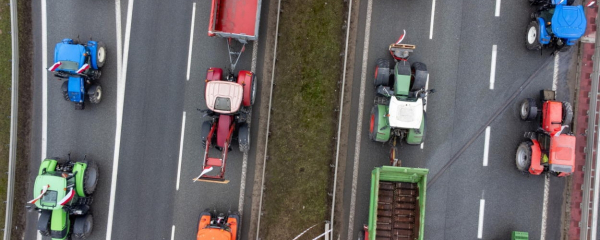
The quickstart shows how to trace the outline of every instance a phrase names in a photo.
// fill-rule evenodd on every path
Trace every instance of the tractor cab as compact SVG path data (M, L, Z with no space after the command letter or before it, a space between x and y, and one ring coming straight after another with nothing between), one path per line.
M243 87L235 82L223 81L210 81L206 83L205 96L206 103L208 108L212 111L223 114L230 114L234 113L238 111L241 105L243 96Z
M416 99L416 101L403 101L399 100L395 97L390 98L389 111L389 115L388 117L390 126L396 128L419 129L423 120L423 114L424 106L421 98Z

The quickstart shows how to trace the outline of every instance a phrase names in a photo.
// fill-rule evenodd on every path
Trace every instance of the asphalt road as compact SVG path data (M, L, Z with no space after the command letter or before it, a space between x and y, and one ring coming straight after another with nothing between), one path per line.
M464 152L427 190L425 239L477 239L480 200L485 199L482 239L507 239L513 230L528 231L532 239L540 239L544 176L525 176L515 170L514 156L517 145L523 140L522 133L536 128L534 123L520 123L517 110L520 100L526 97L537 97L540 89L552 89L553 59L549 52L530 52L525 49L525 28L529 21L530 9L526 1L501 1L500 16L495 18L495 1L462 0L458 1L437 1L432 39L429 39L432 1L373 1L368 58L363 60L363 51L357 51L353 83L351 117L363 119L363 125L358 130L356 118L350 121L350 129L362 131L360 146L356 206L353 230L348 237L348 213L350 213L351 181L347 180L344 185L344 217L342 238L355 239L362 226L367 223L370 185L370 172L375 167L389 164L388 158L389 146L368 140L368 120L374 95L372 80L374 62L381 57L392 59L387 50L389 44L396 41L405 28L407 35L402 43L415 44L417 48L409 60L427 63L430 76L429 88L436 88L436 93L428 96L427 115L427 135L424 147L404 145L398 150L403 166L429 168L429 180L466 144L475 137L474 143L468 146ZM559 239L562 195L566 179L551 178L548 211L547 239ZM483 166L484 136L476 134L505 104L509 104L490 125L489 157L487 166ZM567 98L566 80L567 68L570 58L561 53L558 98ZM363 50L366 19L367 1L361 1L356 49ZM358 112L362 61L368 62L363 112ZM498 45L494 88L490 90L491 60L493 45ZM354 148L349 146L345 179L352 179ZM512 102L507 101L531 77L530 82ZM353 147L357 140L355 134L350 134L348 144Z
M200 139L201 114L196 108L206 108L203 97L205 72L208 67L229 67L226 40L208 37L206 33L210 14L210 2L196 2L196 9L190 79L186 80L193 1L134 1L132 13L122 125L122 130L113 220L108 218L115 141L117 80L115 2L84 1L77 4L61 0L47 3L48 64L52 64L55 43L66 37L79 37L83 40L91 36L106 43L108 56L101 80L104 93L104 100L97 106L87 104L85 111L75 111L73 104L63 100L59 89L62 82L48 78L48 127L47 156L65 156L69 151L79 158L85 154L99 163L101 177L92 207L95 217L94 232L89 239L107 239L107 225L112 225L111 239L189 239L195 235L199 213L206 208L215 208L220 211L238 211L242 165L242 156L235 142L228 158L226 177L231 182L227 185L190 181L201 172L202 150ZM34 134L32 166L38 166L41 158L42 104L41 75L47 74L41 60L42 45L41 4L37 3L33 5L34 18L35 56L34 123ZM249 154L246 180L250 180L245 189L244 205L248 213L243 215L242 226L249 226L255 144ZM236 69L250 70L253 46L249 43ZM29 213L25 239L35 239L36 233L37 213ZM128 1L121 1L121 35L125 38ZM184 136L179 190L176 190L181 134ZM256 140L257 124L255 120L251 139ZM182 133L182 121L184 110L186 114L185 131ZM265 9L262 15L262 26L267 22ZM260 107L259 88L255 108ZM262 69L262 62L258 61L256 69ZM258 50L258 58L262 58L263 52ZM252 118L258 119L258 110ZM32 171L32 184L36 173ZM259 49L264 49L264 44L259 44ZM261 79L261 71L256 74ZM261 29L262 35L267 29Z

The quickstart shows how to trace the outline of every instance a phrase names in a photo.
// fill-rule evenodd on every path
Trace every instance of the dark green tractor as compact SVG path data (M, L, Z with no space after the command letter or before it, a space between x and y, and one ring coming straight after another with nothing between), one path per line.
M70 161L70 154L68 160L62 160L59 158L45 159L41 164L38 175L35 180L33 195L35 198L27 203L35 205L34 209L40 213L37 227L41 235L45 236L49 236L54 240L68 239L70 237L77 239L83 239L91 234L93 226L93 218L89 208L93 200L91 196L96 188L98 177L98 166L93 162L84 160L80 162L76 162ZM27 205L30 210L32 205Z
M427 90L428 74L426 64L419 62L415 62L411 64L408 60L409 53L413 52L415 45L403 44L395 43L390 45L389 49L395 61L395 65L390 69L390 62L386 59L381 58L377 60L377 65L375 69L374 83L376 90L375 104L371 110L369 132L370 139L377 142L386 142L390 141L395 146L397 140L405 140L407 144L417 145L423 143L425 139L426 129L426 96L435 90Z

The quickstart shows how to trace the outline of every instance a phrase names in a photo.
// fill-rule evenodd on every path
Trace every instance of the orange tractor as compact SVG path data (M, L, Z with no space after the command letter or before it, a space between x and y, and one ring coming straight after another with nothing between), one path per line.
M575 170L575 136L571 133L569 125L570 125L573 117L573 110L570 102L561 102L555 100L555 91L543 90L541 93L541 111L536 101L531 98L524 99L520 106L520 118L525 121L530 121L538 119L541 126L534 132L527 132L523 135L528 139L519 145L516 152L516 166L518 170L535 175L540 175L546 171L560 177L568 176Z
M239 233L241 229L240 222L240 215L235 213L234 214L230 213L226 215L223 213L219 213L217 214L216 210L211 213L208 208L200 214L199 223L198 222L197 240L235 240L239 239Z

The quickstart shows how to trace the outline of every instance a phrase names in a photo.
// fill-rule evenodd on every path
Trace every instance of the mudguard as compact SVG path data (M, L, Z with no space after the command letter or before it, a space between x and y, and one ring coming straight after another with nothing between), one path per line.
M403 96L408 96L410 88L411 82L411 75L412 73L411 68L407 61L401 61L396 63L396 65L394 69L394 91L396 96L400 95Z
M423 114L420 128L418 129L409 129L407 136L406 141L409 144L413 144L415 145L423 143L425 139L426 129L426 114L424 111Z
M253 81L255 81L254 73L244 70L240 70L238 74L237 83L243 86L243 97L242 104L247 107L252 105L251 96L252 98L252 91Z
M222 74L223 70L220 68L216 68L212 67L207 70L206 79L207 80L209 81L222 80Z
M375 128L373 130L374 136L373 140L380 142L387 142L390 138L391 127L390 127L387 115L388 111L388 106L384 105L377 105L374 108L374 113L372 113L374 118L375 124L371 127Z
M50 234L53 240L54 239L66 239L70 229L68 228L70 227L69 218L67 212L65 211L61 208L62 209L57 209L52 211L51 222L51 229Z
M240 220L240 216L236 214L229 214L228 216L227 223L228 223L230 227L230 231L232 236L232 239L238 239L237 237L240 230L241 223Z
M44 232L50 233L50 219L52 215L52 211L48 210L42 210L38 219L37 230Z
M541 150L539 142L533 139L531 140L533 144L531 147L531 162L529 170L529 173L535 175L539 175L543 172L544 168L541 164L542 158Z
M42 174L44 170L47 172L54 172L57 164L57 161L52 159L45 159L41 164L39 170L38 175L42 175Z
M87 167L87 163L78 162L74 164L73 168L72 173L75 174L76 192L79 197L86 197L84 189L84 185L85 171Z
M538 16L538 21L540 32L539 40L541 44L546 44L550 43L551 38L547 31L545 26L545 22L543 18L539 17Z
M91 67L94 69L99 69L97 62L97 53L98 43L95 41L91 41L91 40L87 42L87 47L89 51L89 53L91 57Z

